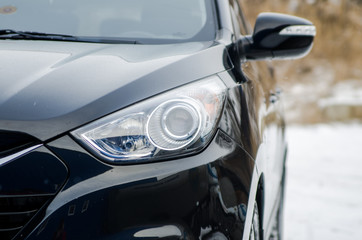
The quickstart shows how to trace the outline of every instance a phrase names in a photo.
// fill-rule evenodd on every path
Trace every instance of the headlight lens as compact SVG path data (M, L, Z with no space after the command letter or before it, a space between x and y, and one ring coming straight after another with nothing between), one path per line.
M198 135L201 128L202 118L201 113L201 109L199 109L197 102L186 99L174 99L161 104L150 114L146 128L149 137L151 142L160 149L171 151L172 150L176 150L184 147L191 143Z
M112 114L72 132L73 136L80 141L82 145L104 160L115 163L140 162L151 161L173 157L194 152L203 148L211 139L216 129L217 120L219 119L225 96L226 88L222 81L216 76L213 76L204 80L196 82L149 99Z

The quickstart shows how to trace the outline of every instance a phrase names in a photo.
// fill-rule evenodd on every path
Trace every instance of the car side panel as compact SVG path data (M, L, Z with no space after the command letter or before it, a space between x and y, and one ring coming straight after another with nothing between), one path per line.
M284 166L285 141L284 132L285 125L281 107L279 92L272 68L267 62L257 61L243 61L238 54L235 54L234 44L231 42L229 50L231 56L234 62L234 80L241 83L240 88L246 102L242 105L244 116L248 116L247 121L239 121L244 130L249 132L247 139L242 139L242 144L245 149L256 161L259 177L263 176L264 179L262 188L263 196L263 202L259 207L264 211L260 211L263 218L262 226L268 233L275 215L275 210L278 206L279 196ZM235 38L234 43L237 39L245 37L242 34L251 34L248 28L249 24L245 20L242 13L242 9L238 6L237 1L224 1L220 0L219 4L229 4L230 11L229 16L232 21ZM238 49L239 52L242 56L242 49ZM256 183L253 187L259 187Z

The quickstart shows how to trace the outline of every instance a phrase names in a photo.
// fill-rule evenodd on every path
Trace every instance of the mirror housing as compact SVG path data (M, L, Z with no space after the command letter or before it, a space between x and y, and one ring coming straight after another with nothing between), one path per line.
M253 36L247 36L239 40L239 44L240 56L247 60L287 59L293 59L300 58L308 54L312 47L314 38L316 34L316 28L311 22L305 19L289 15L276 13L262 13L258 15L255 25Z

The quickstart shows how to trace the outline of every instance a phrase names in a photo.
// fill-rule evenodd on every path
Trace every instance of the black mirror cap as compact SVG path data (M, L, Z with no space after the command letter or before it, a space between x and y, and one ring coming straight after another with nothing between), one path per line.
M285 59L293 59L300 58L308 54L312 47L314 38L316 31L315 26L309 21L305 19L289 15L276 13L261 13L258 17L255 26L253 36L248 36L240 41L242 45L241 48L244 49L244 55L247 60Z

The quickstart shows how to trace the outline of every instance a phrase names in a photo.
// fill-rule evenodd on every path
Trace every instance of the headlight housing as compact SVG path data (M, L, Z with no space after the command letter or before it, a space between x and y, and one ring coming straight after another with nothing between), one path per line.
M211 139L216 129L217 123L221 113L225 96L226 86L216 75L208 78L176 89L154 97L114 113L101 119L91 123L70 133L85 147L103 160L113 163L133 163L160 160L175 157L186 154L194 153L204 148Z

